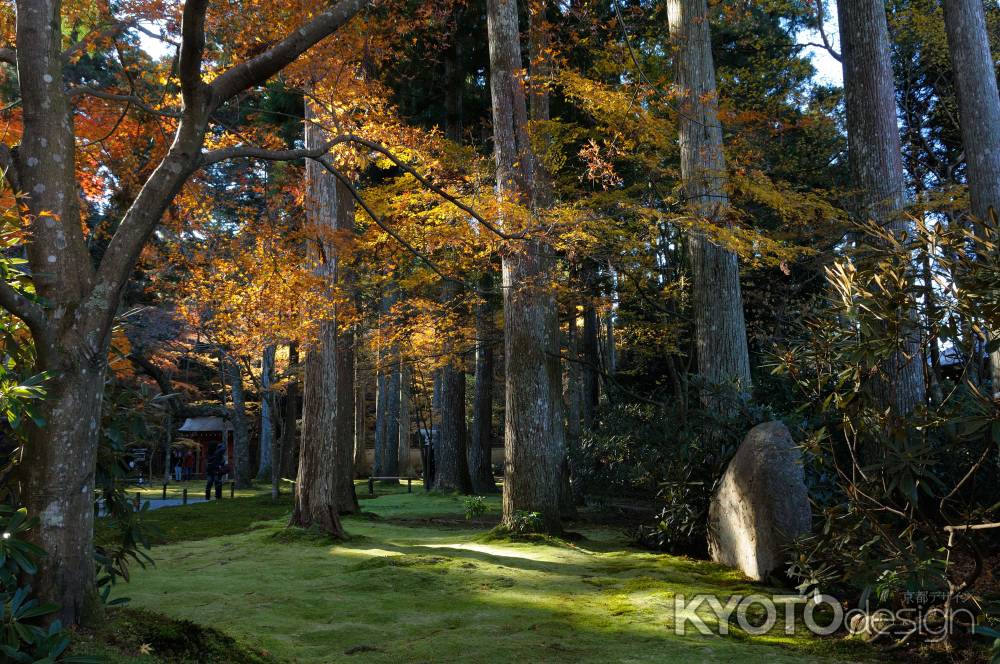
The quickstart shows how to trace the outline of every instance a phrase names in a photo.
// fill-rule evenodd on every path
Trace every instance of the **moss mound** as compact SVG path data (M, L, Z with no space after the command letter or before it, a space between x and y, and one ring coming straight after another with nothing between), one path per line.
M298 543L320 545L332 545L343 541L315 527L306 528L302 528L291 526L287 526L268 533L263 539L267 542L283 544L294 543Z
M371 570L387 567L405 568L409 567L428 566L435 566L447 562L447 558L440 556L403 554L405 555L381 556L369 558L361 562L348 566L346 571L351 572L355 572Z
M584 540L583 536L577 533L565 532L560 536L543 533L518 531L501 524L475 538L475 541L482 543L514 543L537 544L559 547L575 548L574 542Z
M74 639L73 654L96 656L109 662L147 662L151 664L161 662L211 664L273 664L280 661L265 651L245 645L216 629L186 620L172 618L146 610L126 608L108 610L106 623L96 630L78 633Z

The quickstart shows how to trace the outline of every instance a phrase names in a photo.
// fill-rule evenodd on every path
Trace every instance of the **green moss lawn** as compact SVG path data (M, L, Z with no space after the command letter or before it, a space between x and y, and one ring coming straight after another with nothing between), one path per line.
M257 656L285 662L571 662L575 664L697 662L826 662L871 660L862 647L837 640L782 636L752 637L735 629L728 637L673 633L673 595L707 592L723 595L767 590L750 586L738 573L704 562L629 549L620 531L602 527L577 527L584 538L571 544L555 541L536 543L497 540L484 536L499 512L499 499L489 498L490 513L471 524L465 521L463 498L394 490L375 498L366 498L367 486L358 487L364 514L344 519L352 540L337 544L315 534L283 528L291 505L286 499L276 506L264 495L158 510L151 515L163 532L167 543L153 549L157 567L139 571L117 594L131 598L130 606L209 626L258 653L243 661L256 661ZM131 662L175 661L136 627L156 619L145 614L118 612L112 620L129 622L130 639L119 639L118 654ZM83 644L78 652L101 650L98 646Z

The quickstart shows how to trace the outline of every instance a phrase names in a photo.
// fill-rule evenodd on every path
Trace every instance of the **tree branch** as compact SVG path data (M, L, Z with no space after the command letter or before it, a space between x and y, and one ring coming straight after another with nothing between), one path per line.
M10 147L4 143L0 143L0 174L3 178L10 186L13 193L15 194L20 191L20 180L16 166L16 161Z
M474 219L490 231L499 237L506 240L521 239L525 237L523 233L519 234L510 234L506 233L493 223L488 221L472 208L443 189L432 183L424 176L407 164L385 147L373 142L353 135L351 140L383 155L399 168L413 176L425 187L454 205Z
M825 29L825 13L823 4L824 0L816 0L817 12L816 10L817 25L817 29L822 41L822 47L835 59L839 62L842 62L842 55L833 48Z
M342 0L330 9L308 22L263 54L229 70L208 85L201 78L202 57L205 45L204 26L208 0L186 0L183 11L179 69L184 107L170 150L146 181L122 219L101 260L94 286L83 309L105 331L109 328L123 288L143 246L155 229L166 207L201 163L204 135L213 109L222 101L259 82L263 82L321 39L334 31L358 11L369 0Z
M296 59L300 55L317 43L337 30L363 8L369 4L370 0L340 0L266 51L246 61L231 68L215 79L210 85L213 92L213 104L217 105L246 89L263 83Z
M82 86L73 88L67 92L67 96L71 98L82 95L87 95L106 100L126 102L150 114L159 116L175 118L181 117L180 111L173 111L158 109L151 106L135 94L128 94L114 93L101 90L88 86Z
M115 37L128 28L131 22L117 22L101 30L95 30L90 32L81 39L68 47L62 53L62 60L67 61L74 55L93 41L108 37Z
M475 288L460 279L446 274L431 259L414 247L386 223L381 217L377 215L360 195L350 181L332 165L328 156L324 156L314 159L342 183L354 199L372 220L377 225L405 249L423 262L443 280L458 284L465 288Z
M164 372L147 358L138 353L133 351L127 355L127 359L134 365L154 380L167 402L169 408L173 411L178 411L177 404L174 399L175 394L172 389L171 381Z
M0 306L24 322L28 327L37 341L42 339L47 326L46 318L43 308L20 293L5 281L0 280Z
M332 147L350 141L350 135L341 135L315 148L309 148L278 150L267 149L254 146L237 146L212 150L203 154L200 162L201 166L208 166L225 160L247 158L268 161L291 161L309 158L315 159L327 154Z
M183 8L181 32L182 36L179 58L178 71L182 93L186 109L194 105L199 94L205 86L201 76L202 59L205 46L205 17L209 0L187 0Z
M406 163L385 146L352 134L342 134L315 148L280 150L269 150L252 146L244 146L219 149L205 153L202 158L202 165L209 165L229 159L240 158L254 158L272 161L286 161L307 158L318 159L336 145L346 143L355 143L383 155L399 168L412 176L423 186L463 211L492 233L505 240L524 239L524 234L507 234L493 223L487 220L473 208L452 194L432 182L413 167Z
M140 32L150 37L171 45L175 47L179 47L180 43L176 41L155 32L145 27L138 21L134 24L134 28Z

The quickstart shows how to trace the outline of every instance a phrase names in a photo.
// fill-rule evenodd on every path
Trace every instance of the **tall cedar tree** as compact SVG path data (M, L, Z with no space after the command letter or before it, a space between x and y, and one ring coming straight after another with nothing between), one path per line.
M339 537L344 535L338 515L357 510L353 487L354 435L354 359L353 334L338 318L335 305L332 318L321 322L318 344L306 353L303 393L303 421L294 509L290 524L304 527L314 527ZM344 269L338 257L336 234L354 232L354 201L348 188L317 161L309 161L306 166L307 194L307 221L317 237L310 244L310 256L327 280L333 293L338 286L343 286ZM314 104L306 103L305 140L307 149L319 147L328 140L325 133L316 123Z
M729 204L726 188L727 180L709 25L706 0L667 0L670 37L673 44L679 101L678 117L682 179L689 209L698 219L689 235L698 373L711 384L737 381L742 391L749 391L751 378L737 255L709 241L698 227L704 221L715 224L726 224Z
M555 298L550 286L554 269L554 249L541 237L511 241L503 258L505 366L505 478L503 494L503 522L510 527L523 512L539 514L541 527L551 532L560 532L560 476L565 454L558 324ZM516 0L488 0L487 7L490 77L498 197L502 203L518 205L537 216L539 192L545 189L529 139ZM507 231L518 231L509 216L504 219Z
M997 78L990 47L983 2L979 0L944 0L943 5L948 45L959 105L961 127L972 213L978 220L987 221L991 208L1000 214L1000 97L998 93ZM1000 395L1000 348L990 354L992 382L994 395Z
M857 197L856 214L885 228L900 232L906 229L907 223L902 213L904 201L902 150L897 122L894 80L890 60L890 44L884 3L877 0L840 0L839 15L851 174ZM883 403L899 416L909 413L924 400L925 390L921 352L914 331L910 330L902 341L903 347L882 365L883 375L874 387Z

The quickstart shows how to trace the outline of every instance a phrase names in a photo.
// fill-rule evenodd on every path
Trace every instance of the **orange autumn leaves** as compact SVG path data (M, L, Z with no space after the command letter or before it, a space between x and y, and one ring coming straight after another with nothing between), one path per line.
M194 256L188 267L190 277L182 284L179 311L190 324L212 342L228 348L234 355L255 356L267 345L292 342L308 345L316 339L319 322L350 310L350 297L338 292L319 270L310 269L303 261L300 242L290 241L286 238L265 235L232 240L223 252L201 252Z

